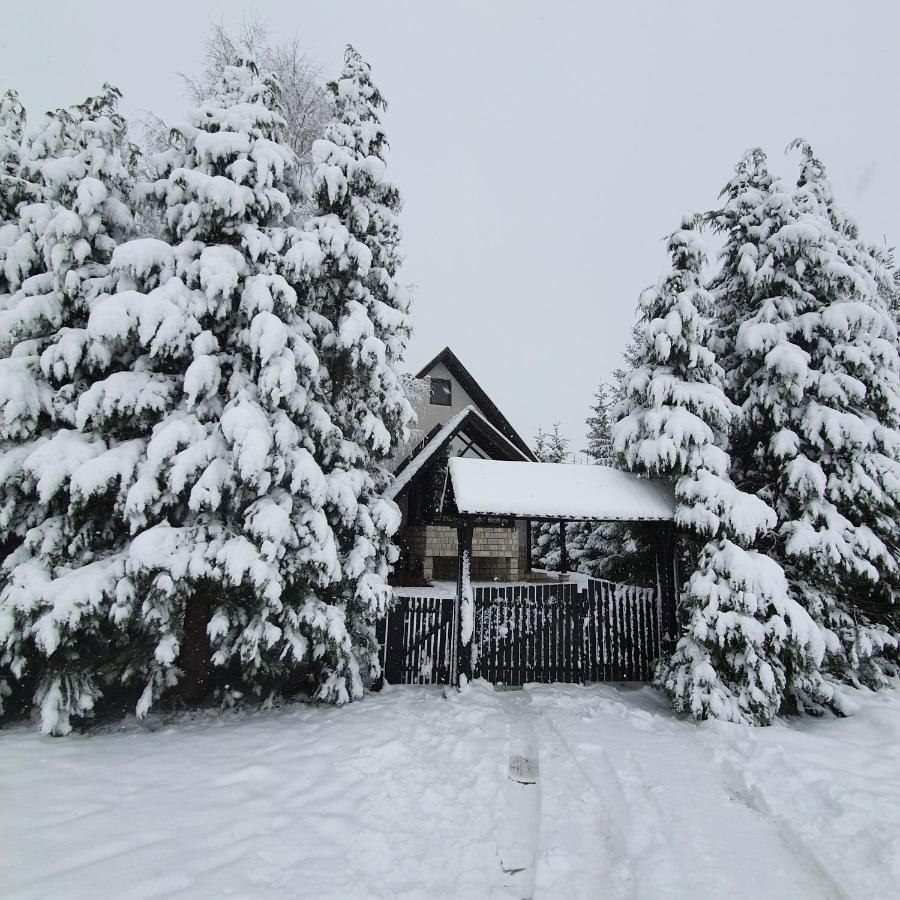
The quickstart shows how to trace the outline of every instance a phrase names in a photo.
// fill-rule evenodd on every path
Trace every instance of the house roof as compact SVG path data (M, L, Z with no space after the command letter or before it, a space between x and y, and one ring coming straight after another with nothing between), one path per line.
M412 454L397 472L393 482L384 495L393 499L401 494L435 454L448 444L463 428L472 428L484 436L499 448L503 448L509 457L524 461L528 459L519 447L511 441L503 434L474 406L469 405L460 411L429 437L423 448Z
M489 422L505 437L523 452L528 459L533 461L536 459L531 449L484 391L475 379L449 347L445 347L417 373L416 378L424 378L437 364L443 364L460 384Z
M674 517L674 497L671 487L662 480L642 477L607 466L496 461L453 457L450 461L450 475L456 507L463 515L509 516L517 518L598 521L672 521Z

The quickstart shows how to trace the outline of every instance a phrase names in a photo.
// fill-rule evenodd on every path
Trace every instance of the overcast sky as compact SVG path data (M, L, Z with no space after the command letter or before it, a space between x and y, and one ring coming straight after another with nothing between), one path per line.
M826 2L680 3L452 2L245 2L0 0L0 90L15 86L32 114L81 100L108 80L123 90L125 113L148 109L171 121L184 113L186 100L177 71L197 72L202 40L211 18L235 25L248 10L256 11L286 38L295 34L329 76L338 73L347 41L371 61L376 81L391 104L385 121L392 148L389 171L404 193L405 279L415 284L415 333L406 358L412 370L449 344L526 439L557 419L577 450L583 446L584 421L595 386L617 366L641 289L660 275L666 264L662 240L684 213L710 206L745 147L761 144L773 169L788 176L796 163L782 152L792 137L808 137L828 167L839 199L871 239L900 242L900 183L897 178L900 11L895 3Z

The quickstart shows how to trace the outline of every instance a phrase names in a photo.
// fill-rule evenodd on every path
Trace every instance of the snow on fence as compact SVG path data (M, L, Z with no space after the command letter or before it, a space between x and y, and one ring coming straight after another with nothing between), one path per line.
M494 682L513 685L536 682L647 681L652 676L653 663L659 654L659 610L656 590L589 578L586 590L573 583L521 584L475 587L474 675ZM383 628L384 675L389 684L449 683L456 637L454 615L455 597L400 592Z

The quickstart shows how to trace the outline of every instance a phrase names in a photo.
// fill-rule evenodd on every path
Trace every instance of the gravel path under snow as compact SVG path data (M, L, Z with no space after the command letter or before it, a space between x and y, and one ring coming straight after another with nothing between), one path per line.
M18 726L0 733L0 897L507 897L529 892L545 898L889 897L900 879L900 690L860 696L860 712L850 719L794 722L753 730L713 722L698 726L675 719L650 688L539 686L507 695L477 683L461 694L433 688L396 688L340 710L297 705L275 712L180 720L152 731L131 724L120 731L50 740ZM534 753L537 784L509 785L509 753Z

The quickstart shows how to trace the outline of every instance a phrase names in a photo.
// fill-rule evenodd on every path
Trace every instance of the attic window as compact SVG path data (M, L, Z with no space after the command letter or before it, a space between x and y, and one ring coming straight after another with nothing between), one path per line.
M451 381L448 379L434 378L433 376L430 380L430 403L433 405L448 406L452 406L452 396Z

